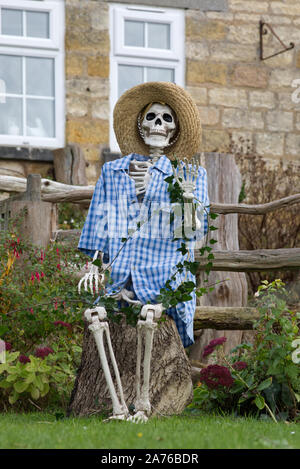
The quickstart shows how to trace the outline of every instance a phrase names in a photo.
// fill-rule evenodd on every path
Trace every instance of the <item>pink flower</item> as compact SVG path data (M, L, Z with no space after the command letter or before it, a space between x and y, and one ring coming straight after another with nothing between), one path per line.
M36 271L35 276L38 281L40 281L40 276L38 272L37 273Z
M31 280L33 284L34 283L35 277L33 273L31 276Z
M239 362L236 362L232 365L235 370L240 371L247 368L248 366L248 364L247 363L242 361L237 361Z
M31 361L29 357L25 355L20 355L18 359L20 360L18 361L24 364L31 362Z
M60 325L69 329L70 331L72 328L71 324L64 322L60 320L57 321L56 322L55 320L54 325L58 326L56 325Z
M11 343L5 342L5 350L8 351L12 350L12 346Z
M45 275L42 271L41 274L41 278L45 277Z
M45 255L43 251L41 251L41 255L40 258L41 264L45 258Z
M59 263L57 265L57 269L60 270L61 270L61 267Z
M33 308L30 308L30 311L33 315L34 313L34 312Z
M60 255L59 250L60 249L56 248L56 252L58 256Z
M42 348L37 348L35 351L35 356L44 359L46 357L50 354L54 353L53 349L49 347L46 347Z
M57 309L57 305L58 305L57 301L55 300L54 304L55 310Z
M205 357L209 355L214 352L215 348L220 345L223 345L226 341L227 340L226 337L219 337L221 338L217 338L210 341L209 343L204 349L203 353L203 357Z
M208 367L204 368L200 371L200 381L206 384L209 389L215 389L220 386L230 388L234 382L234 380L231 375L229 369L223 366L217 365L209 365Z

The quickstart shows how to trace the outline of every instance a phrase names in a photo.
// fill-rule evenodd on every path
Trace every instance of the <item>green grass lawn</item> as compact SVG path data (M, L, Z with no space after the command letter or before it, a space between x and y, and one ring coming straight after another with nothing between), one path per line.
M12 413L0 414L0 449L7 449L139 449L268 449L300 449L300 424L289 424L282 422L276 424L272 422L245 418L214 416L203 414L179 416L158 419L154 418L145 424L135 424L127 422L110 421L104 424L99 417L81 418L73 418L56 420L55 415L39 412L27 414L18 414Z

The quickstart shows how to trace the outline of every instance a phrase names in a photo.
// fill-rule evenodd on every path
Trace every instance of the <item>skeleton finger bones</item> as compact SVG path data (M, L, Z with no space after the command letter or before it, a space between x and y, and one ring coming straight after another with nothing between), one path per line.
M80 295L82 283L85 291L88 291L88 285L90 290L92 294L100 292L99 291L99 285L103 287L105 279L105 274L103 273L99 273L99 271L97 266L91 263L89 263L89 272L84 275L81 279L78 284L78 291ZM93 260L94 262L98 257L99 251L96 251L94 255ZM101 256L103 259L103 255L101 252ZM104 268L106 267L102 264Z

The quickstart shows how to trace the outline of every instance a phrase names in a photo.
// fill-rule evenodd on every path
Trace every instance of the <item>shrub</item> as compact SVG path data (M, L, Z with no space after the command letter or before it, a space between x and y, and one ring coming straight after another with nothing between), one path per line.
M266 162L262 157L257 154L250 143L241 139L237 144L231 144L230 152L234 154L241 173L243 184L239 202L250 204L264 204L288 196L299 193L300 181L299 166L291 162L285 163L281 160L272 164ZM239 215L239 237L240 249L252 250L263 249L296 248L300 242L300 216L299 205L298 204L262 215ZM262 281L266 279L270 282L279 277L287 284L295 284L297 276L297 271L281 271L276 273L272 272L252 272L248 274L252 291L255 292ZM296 300L299 292L295 291Z
M83 326L83 312L86 305L91 305L95 298L88 292L77 293L78 278L71 273L86 264L86 257L73 247L52 243L44 250L23 239L18 232L18 223L14 219L8 231L0 231L0 336L6 343L7 364L1 365L0 402L4 407L8 403L26 406L24 396L31 396L31 398L46 401L45 397L50 391L49 398L65 403L66 397L71 391L76 369L79 364ZM28 373L36 373L36 380L28 376Z
M227 356L218 350L218 358L221 357L221 363L211 365L201 370L199 383L194 392L194 400L191 406L209 410L233 411L238 414L251 413L263 414L267 413L274 419L298 419L300 414L300 371L299 360L295 358L295 352L294 347L300 342L297 322L300 318L300 313L290 311L287 307L287 295L282 281L277 279L271 283L265 280L259 288L256 295L259 299L258 307L260 314L260 319L253 325L256 332L254 344L242 344L238 346ZM204 351L205 355L212 354L223 346L226 338L219 338L210 342Z

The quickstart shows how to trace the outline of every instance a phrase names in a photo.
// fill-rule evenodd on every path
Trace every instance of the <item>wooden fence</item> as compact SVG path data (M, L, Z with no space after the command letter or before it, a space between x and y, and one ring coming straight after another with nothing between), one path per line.
M23 231L28 234L34 242L45 246L51 239L66 242L72 239L79 239L80 230L56 230L56 203L69 202L88 205L94 192L94 186L73 186L45 179L41 179L40 175L29 175L27 179L5 176L0 176L0 191L21 193L0 202L0 230L6 227L8 217L17 210L26 206L27 212ZM212 270L218 271L239 272L285 270L300 269L300 247L291 249L259 250L247 251L243 250L233 251L214 251L214 258ZM195 330L206 328L236 330L251 329L253 321L257 319L258 312L254 308L240 307L227 307L197 306L195 320ZM220 214L248 214L261 215L272 211L289 207L300 202L300 193L268 203L258 205L236 204L223 204L211 202L211 211ZM204 270L207 261L196 249L195 258L199 263L199 271Z

